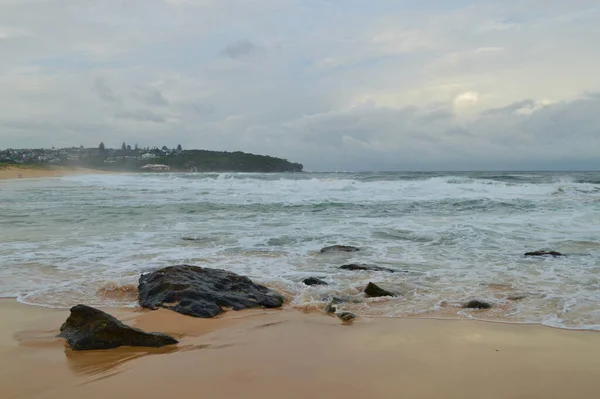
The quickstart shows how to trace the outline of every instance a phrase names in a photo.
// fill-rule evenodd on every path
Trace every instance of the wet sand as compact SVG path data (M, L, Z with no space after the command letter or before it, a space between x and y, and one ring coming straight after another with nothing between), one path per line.
M164 310L155 311L116 309L106 310L129 324L150 331L160 331L177 336L181 342L177 346L159 349L120 348L108 351L74 352L65 348L63 340L54 337L69 312L22 305L13 300L0 300L0 385L3 398L166 398L170 397L253 398L596 398L600 389L600 334L588 331L569 331L529 325L513 325L462 320L392 319L359 318L351 325L342 325L337 318L317 313L307 314L292 310L228 312L225 316L214 319L195 319Z
M55 177L77 174L98 174L113 173L100 170L82 168L52 167L51 166L42 168L25 166L10 166L6 167L0 167L0 180L11 179L18 179L20 173L23 178L32 178Z

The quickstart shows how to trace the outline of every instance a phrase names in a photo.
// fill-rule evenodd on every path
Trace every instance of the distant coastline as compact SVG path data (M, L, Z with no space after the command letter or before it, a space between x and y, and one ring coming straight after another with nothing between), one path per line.
M226 152L202 150L184 150L180 147L170 149L165 146L161 148L156 147L146 148L131 147L124 143L121 149L115 149L105 148L102 142L98 148L91 148L75 147L59 149L12 149L0 150L0 165L19 167L23 166L39 168L55 168L60 167L89 169L112 172L157 172L161 171L178 172L247 172L268 173L303 172L303 165L280 158L241 152Z

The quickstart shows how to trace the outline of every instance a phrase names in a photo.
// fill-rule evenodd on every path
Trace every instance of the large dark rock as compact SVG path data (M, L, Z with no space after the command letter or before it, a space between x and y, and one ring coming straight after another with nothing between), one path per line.
M255 284L247 277L223 270L186 265L168 267L146 274L141 275L139 279L139 302L142 307L153 309L160 307L166 308L187 315L205 318L213 317L223 312L225 307L237 310L260 307L271 308L282 307L284 300L283 296L261 285Z
M377 297L390 296L394 297L397 295L393 293L382 288L371 282L370 281L364 290L365 294L369 297Z
M309 286L318 285L327 285L329 284L320 279L313 277L311 277L304 280L303 281L304 284Z
M135 328L130 327L124 324L112 316L100 310L84 305L77 305L70 309L71 313L65 322L61 327L59 337L65 338L70 347L74 350L86 350L109 349L125 346L160 347L179 343L176 339L161 333L147 333Z
M463 306L463 308L474 309L489 309L493 306L489 303L477 300L472 300Z
M565 255L559 252L555 251L548 251L540 250L538 251L529 252L525 253L526 258L527 257L532 256L549 256L556 257L565 256Z
M320 251L321 253L342 252L356 252L360 251L360 248L355 247L351 246L339 245L335 245L333 246L329 246L321 249Z
M363 264L348 264L340 267L340 269L346 270L359 271L384 271L392 273L396 272L396 271L392 269L369 265Z

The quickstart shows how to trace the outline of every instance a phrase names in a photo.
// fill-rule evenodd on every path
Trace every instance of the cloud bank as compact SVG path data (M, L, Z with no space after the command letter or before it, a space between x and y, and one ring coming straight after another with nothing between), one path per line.
M121 142L251 152L273 155L304 163L308 170L335 170L600 169L600 125L600 51L600 8L595 1L534 0L495 2L457 0L417 1L207 0L144 0L85 2L72 0L0 0L0 147L99 145L119 146Z

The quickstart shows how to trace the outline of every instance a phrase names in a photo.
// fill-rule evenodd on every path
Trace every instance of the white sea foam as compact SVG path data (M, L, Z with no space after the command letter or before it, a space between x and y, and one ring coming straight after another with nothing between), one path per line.
M366 315L401 316L416 314L436 316L454 315L514 322L532 322L567 328L600 328L600 312L596 306L600 297L600 240L597 233L600 220L600 179L594 174L363 174L302 174L278 175L213 173L209 174L152 174L73 176L55 179L3 183L0 193L0 296L18 296L21 301L48 306L65 307L81 302L107 306L134 306L135 296L121 294L120 287L129 294L140 273L153 268L182 263L227 269L250 277L269 286L291 293L293 307L322 307L331 295L355 295L361 302L339 305ZM365 299L360 292L370 280L404 294L394 299ZM338 266L353 262L376 264L406 272L399 273L342 271ZM336 243L360 246L365 249L358 253L322 255L317 252L323 246ZM568 253L568 257L552 259L522 257L523 252L546 248ZM496 306L490 311L461 310L462 302L475 298L490 301ZM300 281L308 276L324 277L330 286L306 287ZM518 302L507 298L516 294L526 296Z

